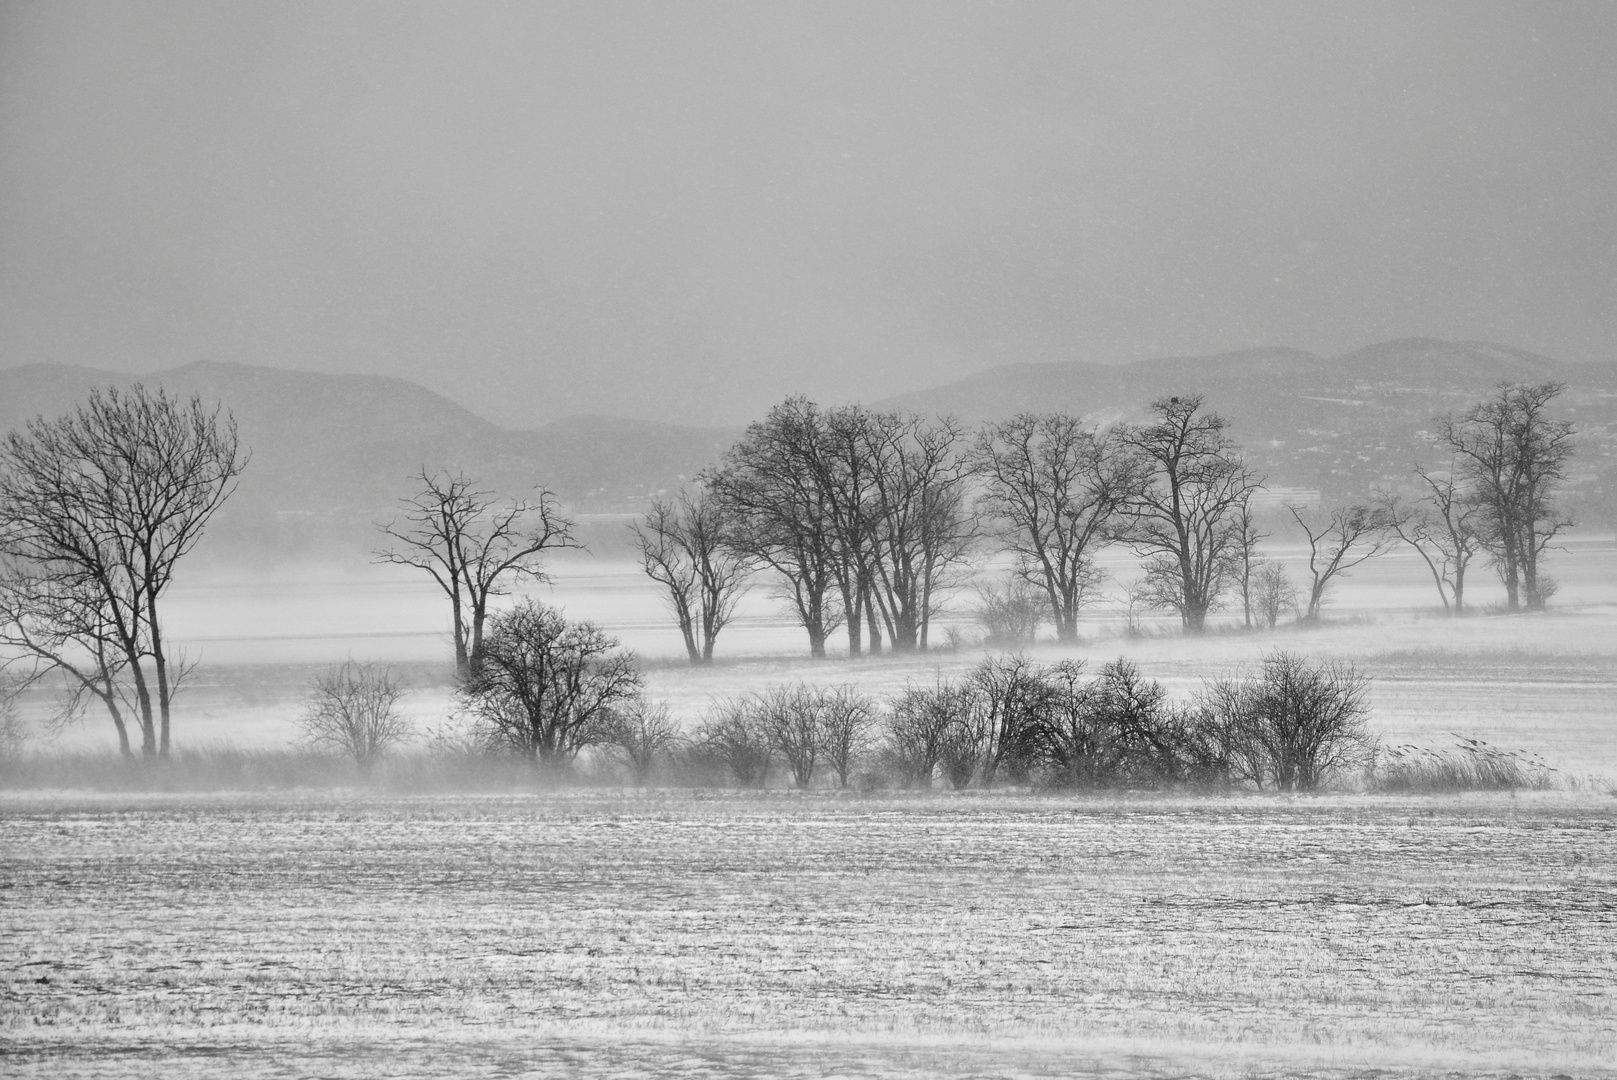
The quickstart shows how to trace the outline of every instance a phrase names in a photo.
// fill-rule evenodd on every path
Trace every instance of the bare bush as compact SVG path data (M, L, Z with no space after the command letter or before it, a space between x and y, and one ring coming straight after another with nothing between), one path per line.
M850 685L820 691L820 725L823 758L836 775L839 788L848 787L854 767L870 748L871 734L876 722L877 709L873 700Z
M802 788L809 786L823 743L821 727L821 704L819 692L802 683L773 686L754 697L748 706L755 714L758 725L787 764L797 787Z
M1330 774L1362 761L1370 745L1367 724L1368 679L1342 661L1313 661L1278 650L1265 656L1259 673L1209 683L1199 703L1206 723L1218 733L1232 763L1247 780L1282 791L1313 791Z
M740 786L748 788L765 787L775 747L748 700L731 698L718 700L698 731L698 743L704 753L722 764Z
M1298 593L1284 566L1274 562L1264 562L1256 573L1256 604L1258 612L1269 629L1275 628L1281 615L1289 611L1295 611L1298 605Z
M1020 575L1011 575L1004 583L979 585L976 589L979 601L972 613L984 633L983 645L994 648L1017 648L1034 643L1040 625L1044 620L1048 603L1037 588Z
M609 711L603 718L592 741L608 748L618 756L629 769L637 785L644 786L649 782L660 760L675 750L683 742L679 727L671 718L666 704L661 702L652 703L642 694Z
M400 714L397 707L403 692L389 668L351 660L316 677L309 686L309 697L298 723L306 741L315 748L352 757L361 770L367 772L388 749L408 740L412 732L410 722Z
M974 707L970 690L957 683L941 679L930 686L909 685L891 704L887 714L882 750L886 764L904 786L928 788L938 765L946 763L946 772L955 786L960 786L959 776L964 772L967 778L976 765L977 737L970 720Z

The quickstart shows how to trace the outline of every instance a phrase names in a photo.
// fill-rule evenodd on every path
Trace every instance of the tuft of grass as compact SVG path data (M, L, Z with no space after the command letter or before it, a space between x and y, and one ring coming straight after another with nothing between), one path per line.
M1436 749L1409 744L1378 747L1367 772L1368 786L1371 791L1397 793L1428 793L1472 791L1548 790L1568 785L1565 777L1536 754L1501 748L1476 738L1450 733L1455 740L1453 747Z

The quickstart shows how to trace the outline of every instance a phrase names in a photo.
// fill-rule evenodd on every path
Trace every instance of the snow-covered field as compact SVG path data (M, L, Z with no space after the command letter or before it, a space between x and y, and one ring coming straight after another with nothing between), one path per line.
M0 969L0 1071L12 1076L379 1075L779 1076L1090 1075L1432 1074L1617 1075L1617 825L1610 797L1585 793L1451 798L1046 799L1012 795L843 797L785 792L750 796L683 793L420 798L257 796L5 796L3 856L7 948Z

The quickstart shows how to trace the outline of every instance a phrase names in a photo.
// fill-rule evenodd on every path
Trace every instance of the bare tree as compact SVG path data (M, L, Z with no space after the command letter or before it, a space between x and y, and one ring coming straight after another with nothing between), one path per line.
M790 768L796 787L805 788L809 785L824 742L820 694L803 683L775 685L755 696L750 704L759 726Z
M1218 414L1203 412L1201 396L1159 398L1151 407L1157 422L1123 432L1124 441L1143 455L1150 469L1150 482L1129 509L1128 541L1145 561L1145 583L1154 605L1178 611L1186 632L1202 633L1207 615L1230 582L1242 528L1240 510L1261 482L1246 471L1234 444L1224 433L1226 422Z
M1258 553L1258 546L1269 534L1260 532L1252 505L1254 489L1248 491L1235 512L1235 541L1232 556L1235 581L1241 597L1244 623L1249 630L1253 625L1255 575L1264 561Z
M181 559L194 548L210 518L233 490L247 460L240 450L233 417L193 396L185 403L137 385L127 391L96 388L73 413L51 421L40 417L8 435L0 452L0 557L6 562L0 616L8 620L2 636L43 665L62 670L78 690L103 701L118 728L123 752L131 755L125 718L132 716L140 732L143 756L169 756L172 702L186 672L183 658L172 656L164 639L159 606Z
M511 609L492 616L480 663L461 687L461 699L499 744L543 764L566 764L580 749L599 738L601 727L613 711L636 699L643 684L633 656L619 648L617 641L588 622L569 622L556 610L526 598Z
M798 396L774 407L763 421L749 426L745 434L701 480L710 494L723 506L731 524L730 541L755 562L775 572L780 590L808 635L812 657L824 658L828 636L842 622L843 610L837 599L840 554L831 494L823 488L820 462L825 438L825 421L817 405Z
M979 601L974 611L975 618L985 631L984 645L997 648L1020 648L1033 643L1040 625L1046 618L1050 609L1045 594L1019 573L1014 573L1002 583L979 584L976 588ZM1099 581L1091 580L1084 588L1093 588ZM1093 572L1092 578L1098 577L1098 572Z
M733 523L722 502L700 493L681 492L675 501L656 499L642 521L631 525L645 573L665 588L692 665L710 664L717 637L730 620L751 571L750 560L735 542Z
M1371 558L1383 554L1393 546L1396 536L1389 513L1384 506L1354 505L1332 509L1320 520L1311 521L1300 507L1287 503L1287 509L1306 536L1310 547L1309 564L1311 579L1304 620L1310 622L1318 620L1327 589L1332 581Z
M1265 561L1258 569L1256 575L1256 591L1258 612L1269 629L1275 628L1282 613L1296 608L1298 600L1297 591L1284 567L1277 562Z
M1314 662L1283 651L1265 655L1260 674L1211 682L1202 695L1202 708L1214 724L1222 726L1247 777L1261 787L1266 783L1279 791L1314 791L1328 775L1360 760L1368 744L1368 680L1349 664L1340 661Z
M547 580L540 561L544 551L582 546L572 538L573 523L559 513L549 492L541 490L536 501L517 500L501 503L492 492L483 490L462 473L430 472L424 468L413 478L423 485L417 494L402 500L402 518L378 528L395 542L390 548L375 553L376 562L414 567L427 573L451 602L457 675L464 680L473 674L480 663L490 598L507 593L510 581L525 577L538 581Z
M1078 615L1095 582L1094 553L1117 537L1120 512L1138 498L1148 478L1143 458L1113 432L1101 432L1065 414L1022 414L1004 422L987 425L979 434L971 462L985 481L984 505L997 521L997 536L1017 558L1017 572L1043 592L1060 642L1076 640Z
M975 704L968 686L939 677L931 686L910 684L890 704L885 720L884 754L889 765L907 787L929 788L935 771L943 763L954 781L963 771L968 779L981 744L972 720Z
M738 784L746 788L761 788L766 785L775 747L751 702L741 698L726 698L715 702L713 709L698 730L697 737L700 748L724 765Z
M1036 757L1034 743L1045 724L1052 685L1046 682L1044 669L1020 654L986 658L973 670L969 678L977 718L976 725L983 733L984 740L981 776L983 786L992 786L1002 766L1015 774L1025 773Z
M628 766L637 785L645 786L652 777L658 760L682 743L679 726L671 719L667 703L650 701L643 695L638 695L605 713L597 728L595 741L616 751Z
M1533 386L1501 382L1496 395L1459 417L1440 418L1440 440L1455 454L1461 474L1485 510L1480 535L1506 587L1508 609L1542 609L1548 594L1539 574L1539 557L1557 534L1572 523L1554 505L1555 487L1566 480L1566 467L1574 450L1572 424L1549 417L1549 404L1565 389L1562 383L1554 382Z
M929 420L893 413L866 414L862 447L872 468L872 491L866 507L866 534L870 540L871 596L895 651L926 649L931 618L936 612L940 593L954 583L950 573L960 568L977 533L977 523L965 505L965 488L970 471L962 451L963 431L952 419Z
M1482 503L1458 486L1455 468L1438 475L1418 466L1414 471L1427 489L1426 495L1413 506L1404 506L1395 495L1383 494L1382 502L1395 534L1417 552L1429 569L1446 611L1456 615L1464 613L1466 574L1472 560L1482 548L1479 519L1483 512Z
M310 744L352 757L362 772L369 772L379 757L391 747L408 739L412 727L396 708L403 692L389 668L350 660L316 677L309 687L309 697L298 723Z
M873 701L850 684L820 691L818 703L820 715L821 755L836 775L839 789L848 787L854 766L870 749L871 734L876 721L876 707Z

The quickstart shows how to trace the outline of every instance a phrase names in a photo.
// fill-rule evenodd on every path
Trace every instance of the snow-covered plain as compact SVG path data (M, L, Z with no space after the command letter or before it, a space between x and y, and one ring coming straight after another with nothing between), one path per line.
M1067 799L1009 795L838 797L828 794L594 793L573 795L417 798L314 796L6 796L3 801L7 946L0 970L0 1072L13 1076L393 1075L760 1076L1348 1076L1617 1074L1616 826L1609 796L1564 793L1456 798Z

